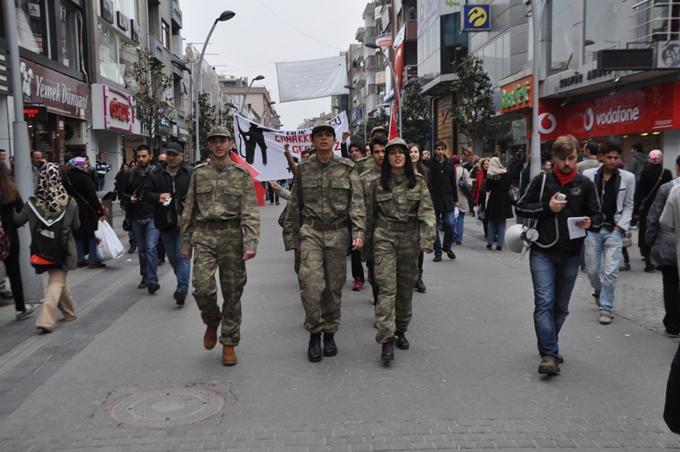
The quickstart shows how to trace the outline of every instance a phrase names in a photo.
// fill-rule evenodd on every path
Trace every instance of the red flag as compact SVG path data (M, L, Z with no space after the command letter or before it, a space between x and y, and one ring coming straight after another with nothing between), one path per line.
M256 169L249 164L235 152L230 152L230 157L233 162L238 165L245 169L250 174L255 189L257 200L259 206L264 206L265 202L266 193L264 188L261 182L256 179L259 173Z

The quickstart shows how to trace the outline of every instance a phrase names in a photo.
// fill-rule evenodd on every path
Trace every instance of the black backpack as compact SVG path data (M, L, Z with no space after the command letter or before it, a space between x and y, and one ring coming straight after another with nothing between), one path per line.
M60 268L64 265L67 253L67 245L62 226L63 222L63 218L49 226L38 219L31 233L31 243L30 247L31 259L31 264L39 275L41 273L53 268Z

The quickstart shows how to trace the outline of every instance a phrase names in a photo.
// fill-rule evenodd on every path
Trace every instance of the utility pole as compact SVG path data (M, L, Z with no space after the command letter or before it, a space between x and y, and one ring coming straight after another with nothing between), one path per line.
M534 177L540 173L541 169L541 154L539 124L539 90L540 68L540 36L541 16L539 16L539 6L540 0L531 0L532 11L531 12L533 32L532 37L533 56L532 67L532 123L531 146L530 176Z
M33 194L34 189L30 157L31 151L29 140L27 124L24 119L24 106L20 68L19 47L17 35L16 8L14 0L3 0L4 22L8 47L8 56L11 87L14 104L14 118L13 127L15 164L14 173L18 191L24 200ZM29 246L31 239L29 228L23 227L18 229L19 239L21 246L19 259L25 302L39 302L42 297L42 280L30 265Z

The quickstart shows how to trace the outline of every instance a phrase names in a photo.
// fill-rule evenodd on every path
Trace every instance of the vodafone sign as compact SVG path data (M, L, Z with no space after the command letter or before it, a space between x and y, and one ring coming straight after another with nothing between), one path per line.
M680 84L673 82L642 89L622 92L559 108L556 104L551 104L549 99L541 99L541 122L539 126L543 140L551 140L560 135L571 134L580 139L592 137L638 133L670 128L680 128ZM555 120L554 128L549 124L548 117Z
M132 133L139 133L140 126L135 116L134 105L134 98L122 90L103 84L92 84L92 91L93 117L93 128L107 130Z

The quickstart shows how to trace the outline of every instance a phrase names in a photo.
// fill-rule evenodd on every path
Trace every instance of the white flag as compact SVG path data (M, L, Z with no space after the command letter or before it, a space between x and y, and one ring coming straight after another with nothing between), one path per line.
M348 94L348 89L344 87L348 84L345 56L336 56L334 57L305 61L276 63L280 103L281 102L320 98L336 95Z

